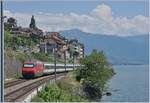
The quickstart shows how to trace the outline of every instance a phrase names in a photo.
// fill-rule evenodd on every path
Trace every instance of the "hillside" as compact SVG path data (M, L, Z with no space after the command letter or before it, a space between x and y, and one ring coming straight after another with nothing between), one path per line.
M125 37L114 36L99 34L94 34L83 32L77 29L72 29L74 30L70 30L60 31L61 34L67 38L73 39L75 38L82 42L85 46L85 53L88 54L94 49L103 50L106 54L109 60L112 64L148 64L148 35L135 36L131 36Z

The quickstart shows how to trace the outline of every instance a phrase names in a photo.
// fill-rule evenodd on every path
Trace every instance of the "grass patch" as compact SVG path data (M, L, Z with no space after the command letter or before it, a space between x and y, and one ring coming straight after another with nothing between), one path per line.
M52 54L44 53L32 53L32 56L36 59L40 60L41 61L49 62L53 62L53 55Z
M13 59L14 57L14 53L13 53L11 48L7 48L5 51L6 55L10 58Z
M33 102L44 102L44 100L38 96L36 96L30 100Z
M42 102L40 101L44 102L42 101L47 102L88 102L89 100L81 96L80 96L79 92L80 88L80 83L75 80L74 76L75 76L73 72L72 73L68 73L67 76L60 80L56 82L56 84L51 85L47 86L34 97L31 101L34 102L40 102L38 101Z
M58 87L66 91L71 92L73 91L75 94L74 90L75 91L78 89L80 89L81 85L80 83L76 81L74 72L71 72L67 74L67 76L62 79L57 81L56 84L57 82Z
M17 54L16 52L16 57L19 61L23 63L24 62L30 59L28 55L24 53L18 52Z

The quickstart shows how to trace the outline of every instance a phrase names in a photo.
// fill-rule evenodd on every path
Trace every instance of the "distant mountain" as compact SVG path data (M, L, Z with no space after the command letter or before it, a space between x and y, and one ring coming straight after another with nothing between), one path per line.
M106 55L111 63L116 64L148 64L149 55L148 48L148 35L135 36L121 37L117 36L113 36L101 34L95 34L83 32L77 29L74 29L70 30L60 31L61 34L67 38L71 39L75 39L75 38L79 40L80 42L84 43L85 47L85 53L88 54L94 49L103 50L106 54Z

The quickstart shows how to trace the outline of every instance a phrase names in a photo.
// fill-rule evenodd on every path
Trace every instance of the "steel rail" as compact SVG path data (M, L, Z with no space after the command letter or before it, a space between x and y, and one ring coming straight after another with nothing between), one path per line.
M23 79L19 79L19 80L12 81L4 84L4 87L5 89L10 87L13 86L14 86L27 81L28 80Z
M23 86L23 87L16 90L7 94L4 96L5 100L5 102L15 102L16 101L30 92L34 90L38 87L44 83L45 83L52 79L55 79L55 76L53 75L49 76L48 76L41 79L37 81L31 83L25 86ZM62 74L58 74L57 77L64 75L64 73Z

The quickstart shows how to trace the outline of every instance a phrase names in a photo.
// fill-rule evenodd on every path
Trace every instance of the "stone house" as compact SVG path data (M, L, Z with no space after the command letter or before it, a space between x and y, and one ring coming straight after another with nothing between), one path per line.
M41 52L50 53L54 53L54 49L56 46L57 51L57 55L58 57L63 59L64 57L64 53L66 53L66 58L69 59L70 57L70 52L68 50L69 45L67 43L68 40L66 39L57 32L47 32L45 36L44 37L44 43L41 43L40 50Z
M50 53L50 54L54 53L54 48L56 47L57 49L57 45L55 41L52 40L48 40L50 41L40 43L39 49L40 47L40 52L46 53Z

